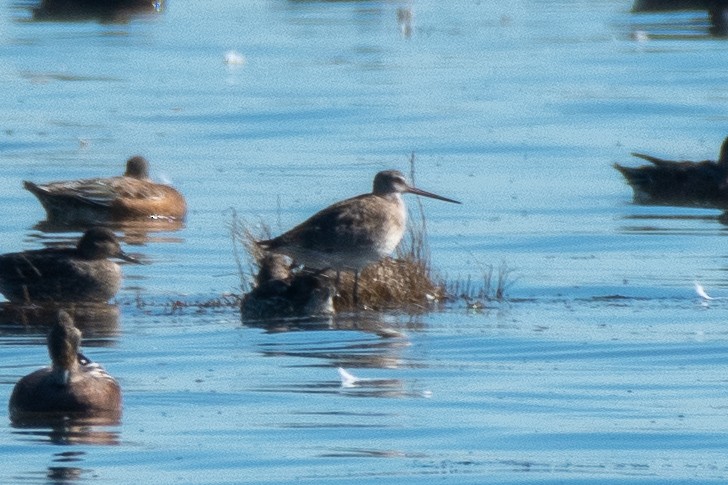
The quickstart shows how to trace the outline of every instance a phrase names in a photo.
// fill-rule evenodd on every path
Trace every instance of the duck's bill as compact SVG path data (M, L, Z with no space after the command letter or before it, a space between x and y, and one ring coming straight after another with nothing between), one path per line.
M456 200L451 199L429 192L419 189L415 187L409 187L407 192L413 194L427 197L448 202L452 203L461 204L461 202Z
M121 251L115 256L118 258L125 261L135 264L144 264L142 261L122 251Z

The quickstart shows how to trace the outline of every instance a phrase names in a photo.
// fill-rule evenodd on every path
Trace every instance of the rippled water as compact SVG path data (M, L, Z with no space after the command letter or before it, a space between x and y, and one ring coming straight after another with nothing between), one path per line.
M631 162L632 150L679 159L714 159L726 133L728 57L725 40L709 36L706 12L631 14L629 1L465 2L405 1L170 1L162 11L120 22L33 22L30 0L0 1L0 109L1 253L76 238L75 230L54 231L43 225L44 211L20 183L117 174L128 156L141 153L151 160L153 176L181 188L191 210L183 227L124 228L126 248L149 264L125 267L126 284L103 318L83 323L86 354L117 376L124 390L124 417L118 426L70 424L30 428L12 427L0 405L1 483L278 483L307 482L486 483L641 483L724 482L728 475L725 376L728 349L725 229L714 210L631 206L631 192L610 164ZM506 301L473 312L461 301L424 315L364 313L308 325L242 325L236 309L194 306L241 290L228 226L234 213L251 224L266 221L276 233L335 200L370 190L372 175L385 167L405 170L414 151L418 186L464 201L462 207L424 200L434 267L451 282L479 281L489 265L511 270ZM0 324L0 402L6 402L16 379L47 362L43 325L15 321ZM364 380L342 387L339 366ZM700 301L692 287L698 280L716 300ZM243 57L241 65L224 63L230 50Z

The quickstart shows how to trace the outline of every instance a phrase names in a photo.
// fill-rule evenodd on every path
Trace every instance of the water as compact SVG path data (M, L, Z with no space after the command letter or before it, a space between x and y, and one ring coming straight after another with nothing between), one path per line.
M726 133L728 55L724 40L710 37L705 12L631 15L629 1L472 2L398 1L174 1L163 12L121 23L31 21L30 1L0 1L0 114L0 205L3 209L0 252L16 251L78 236L76 232L43 232L43 210L20 183L116 174L130 155L145 154L156 178L173 183L186 195L191 213L179 230L125 231L126 249L150 264L124 267L126 282L104 323L85 325L85 352L119 379L124 390L124 417L118 426L14 429L0 405L1 483L282 483L303 482L492 483L641 483L726 482L726 364L728 353L725 229L714 210L631 206L631 192L610 164L631 162L632 150L683 160L714 158ZM452 281L479 280L488 264L511 269L508 300L475 312L459 302L425 315L383 314L342 315L317 327L243 326L235 309L195 306L241 290L228 227L234 212L252 225L265 221L278 233L335 200L369 190L374 172L388 168L406 169L414 151L418 186L464 201L462 207L424 200L435 269ZM43 325L1 325L0 403L6 401L17 378L46 363ZM366 380L351 388L340 385L338 366ZM697 279L716 300L700 302L692 287ZM242 65L223 62L229 50L244 57ZM398 10L414 13L409 28L398 21Z

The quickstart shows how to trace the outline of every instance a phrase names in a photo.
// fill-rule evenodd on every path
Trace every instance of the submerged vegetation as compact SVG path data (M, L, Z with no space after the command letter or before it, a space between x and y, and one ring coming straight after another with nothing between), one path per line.
M359 308L376 310L397 309L414 313L430 310L433 306L443 302L461 300L470 308L483 308L488 301L504 301L506 290L511 283L511 270L503 263L498 267L488 266L484 268L481 282L468 278L466 282L449 283L432 269L426 222L423 206L419 198L415 198L416 209L410 211L407 231L394 256L385 258L365 268L360 272L357 292ZM251 290L264 252L254 241L271 238L271 228L263 222L252 227L233 212L230 228L234 255L241 281L241 291L246 292ZM334 304L337 312L356 310L353 299L354 274L350 272L340 272ZM414 153L410 159L410 180L414 181ZM328 275L332 280L336 280L336 272L330 271Z

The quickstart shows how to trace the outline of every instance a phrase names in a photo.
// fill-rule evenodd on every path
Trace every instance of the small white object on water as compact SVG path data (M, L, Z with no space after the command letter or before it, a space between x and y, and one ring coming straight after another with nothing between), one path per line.
M405 396L431 398L433 392L429 390L425 390L418 392L408 392L401 390L402 382L397 379L384 379L358 378L343 368L338 366L338 371L341 381L341 388L365 387L384 388L382 395L396 396L399 397Z
M705 292L704 288L701 284L696 281L695 283L694 281L694 287L696 292L698 296L706 300L713 300L716 299L710 296Z
M339 366L338 371L341 381L341 387L355 387L358 380L360 379Z
M241 54L233 50L230 50L225 53L224 58L224 62L229 65L242 65L246 62L246 58Z
M649 38L649 34L645 31L641 30L637 30L633 32L632 36L634 40L640 43L648 42Z

